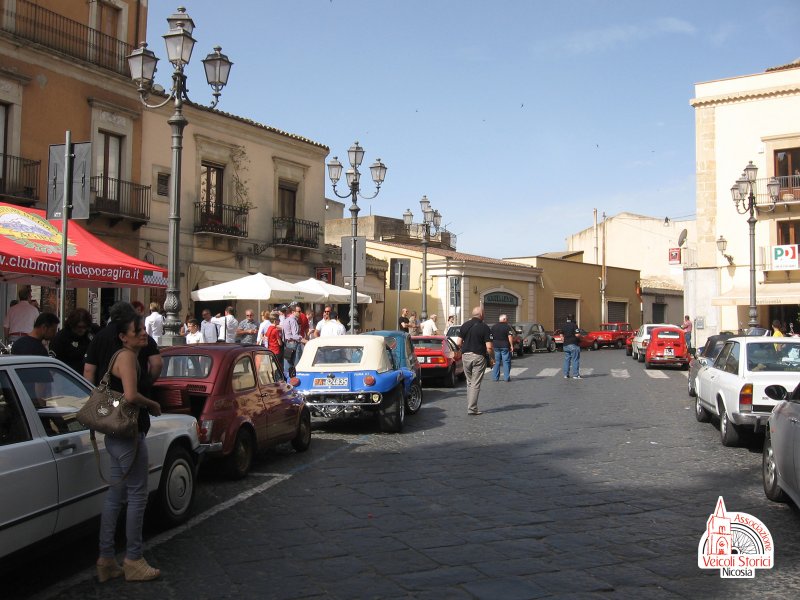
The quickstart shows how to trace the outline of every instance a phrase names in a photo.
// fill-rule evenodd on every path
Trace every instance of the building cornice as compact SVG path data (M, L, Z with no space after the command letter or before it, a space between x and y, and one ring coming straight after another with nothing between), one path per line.
M743 91L699 98L694 98L690 101L690 105L695 108L728 104L785 96L800 95L800 85L794 84L792 85L754 90Z

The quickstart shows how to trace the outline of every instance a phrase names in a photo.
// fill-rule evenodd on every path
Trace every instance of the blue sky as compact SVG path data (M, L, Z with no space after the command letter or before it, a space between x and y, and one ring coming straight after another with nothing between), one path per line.
M346 164L346 150L357 139L365 149L365 165L380 157L389 169L378 198L359 202L363 212L398 217L409 207L420 220L419 199L425 194L450 230L458 235L458 251L497 257L520 256L566 249L565 237L591 225L593 208L611 215L624 211L671 219L694 217L694 111L689 105L695 83L759 72L800 58L800 12L793 0L719 1L575 0L571 2L443 0L182 0L195 25L197 44L188 70L190 95L195 102L208 103L211 98L200 60L218 43L235 64L218 108L324 143ZM164 46L159 37L166 32L166 18L181 2L150 1L147 42L161 59L158 82L168 87ZM374 191L366 169L365 194ZM334 196L326 177L328 198Z

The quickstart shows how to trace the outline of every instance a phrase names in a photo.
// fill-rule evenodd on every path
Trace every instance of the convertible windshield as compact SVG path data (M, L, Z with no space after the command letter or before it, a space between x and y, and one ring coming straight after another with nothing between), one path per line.
M442 349L442 341L439 339L414 339L414 346L417 348L433 349L440 350Z
M318 347L313 360L312 365L345 364L360 364L364 355L363 347L353 346L326 346L324 347Z
M796 343L755 343L747 345L747 366L749 371L779 371L800 372L800 344Z

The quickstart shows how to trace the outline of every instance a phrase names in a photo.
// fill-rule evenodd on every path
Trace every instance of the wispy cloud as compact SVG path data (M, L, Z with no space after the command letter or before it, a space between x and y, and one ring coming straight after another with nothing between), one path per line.
M628 44L653 38L662 35L693 35L697 34L697 28L690 22L672 17L666 17L657 19L641 24L617 25L601 28L572 32L558 42L560 51L575 55L604 51L620 45ZM552 50L556 40L548 40L545 44L547 48L542 47L538 49Z

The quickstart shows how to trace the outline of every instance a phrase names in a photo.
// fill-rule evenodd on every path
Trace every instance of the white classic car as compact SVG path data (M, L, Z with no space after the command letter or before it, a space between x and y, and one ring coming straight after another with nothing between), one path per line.
M63 363L52 358L33 356L1 356L0 361L0 558L99 515L108 486L100 477L89 433L77 420L75 415L91 393L92 385ZM195 489L195 477L200 450L196 418L185 415L164 415L151 418L151 428L146 438L150 465L149 488L155 497L155 508L166 524L176 524L188 519ZM106 479L111 475L102 435L97 435L102 470Z
M757 429L766 424L777 401L765 394L765 387L772 385L780 385L787 389L794 389L800 382L800 338L748 337L735 337L726 341L722 349L712 363L699 371L695 384L696 391L695 416L699 422L709 422L713 414L719 416L721 442L726 446L737 445L744 429Z

